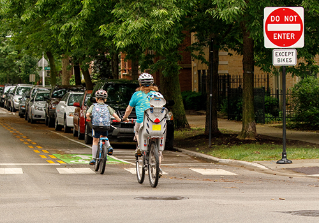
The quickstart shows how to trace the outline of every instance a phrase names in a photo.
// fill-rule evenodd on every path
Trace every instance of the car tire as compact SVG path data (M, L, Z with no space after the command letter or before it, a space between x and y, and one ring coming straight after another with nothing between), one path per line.
M46 115L45 116L45 125L48 126L48 119Z
M64 129L65 134L66 133L70 133L71 129L71 128L67 126L67 121L65 116L64 121L64 127L63 125Z
M35 119L34 121L33 116L31 112L31 121L30 119L31 124L34 124L35 123Z
M25 120L27 120L27 118L28 114L26 112L24 116Z
M82 134L80 130L81 130L80 125L80 123L78 123L78 128L77 135L78 133L77 137L78 135L78 139L82 140L84 135Z
M49 115L48 120L48 127L55 127L55 126L54 123L55 125L54 119L53 121Z
M54 126L56 131L60 131L62 128L63 127L58 124L58 120L59 119L55 118L55 126Z
M91 144L92 142L92 136L91 138L88 134L88 127L89 126L85 125L85 135L84 136L85 144Z
M28 114L27 120L30 124L31 120Z
M75 128L75 126L73 126L73 136L76 137L77 137L78 134Z

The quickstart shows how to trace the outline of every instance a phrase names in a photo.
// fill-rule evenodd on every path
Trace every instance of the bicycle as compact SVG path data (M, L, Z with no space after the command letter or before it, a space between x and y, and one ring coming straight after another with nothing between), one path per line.
M166 123L168 111L164 106L166 102L164 98L154 98L149 101L152 107L145 110L144 113L144 119L143 124L139 132L139 140L140 148L142 151L142 155L135 155L136 159L136 168L137 180L141 185L144 181L145 176L145 172L148 171L150 185L154 188L158 185L158 183L160 176L160 159L161 153L164 149L165 145L166 131Z
M104 174L105 170L106 162L107 160L108 150L106 142L110 140L106 137L101 137L99 140L97 153L96 156L96 160L94 168L95 171L99 171L101 173L99 174Z

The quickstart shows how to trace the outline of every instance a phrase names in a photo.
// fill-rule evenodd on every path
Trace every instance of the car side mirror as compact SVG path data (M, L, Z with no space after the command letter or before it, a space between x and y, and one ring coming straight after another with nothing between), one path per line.
M75 102L74 101L73 106L78 107L80 107L80 103L79 102Z

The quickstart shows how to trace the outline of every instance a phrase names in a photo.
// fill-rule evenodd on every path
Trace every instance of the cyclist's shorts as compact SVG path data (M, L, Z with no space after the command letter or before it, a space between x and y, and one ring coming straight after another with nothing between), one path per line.
M108 131L95 131L93 128L92 130L92 134L93 138L100 138L100 136L106 136L107 138L108 134Z

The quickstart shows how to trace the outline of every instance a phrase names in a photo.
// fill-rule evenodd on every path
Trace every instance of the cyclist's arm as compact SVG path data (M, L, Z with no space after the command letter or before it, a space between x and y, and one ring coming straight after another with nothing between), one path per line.
M121 122L121 120L118 115L117 115L115 111L112 107L108 106L108 108L110 115L111 115L119 122Z
M129 104L128 107L127 107L124 115L122 119L124 120L127 119L127 118L131 113L133 109L133 106L132 108Z
M92 112L94 104L93 106L92 104L88 110L87 109L86 118L89 120L91 120L91 117L90 116Z

